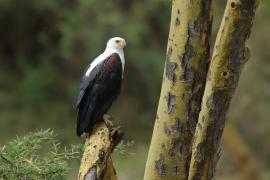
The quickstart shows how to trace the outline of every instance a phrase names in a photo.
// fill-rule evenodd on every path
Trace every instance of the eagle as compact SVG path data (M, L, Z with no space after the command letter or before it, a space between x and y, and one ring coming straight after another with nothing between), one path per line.
M103 121L103 117L110 107L115 99L118 97L121 91L121 87L123 76L125 63L124 52L123 50L126 45L126 41L120 37L114 37L108 40L105 51L92 61L92 63L87 67L83 76L80 83L79 89L75 97L73 106L77 111L77 136L82 136L86 134L92 135L91 134L97 122Z

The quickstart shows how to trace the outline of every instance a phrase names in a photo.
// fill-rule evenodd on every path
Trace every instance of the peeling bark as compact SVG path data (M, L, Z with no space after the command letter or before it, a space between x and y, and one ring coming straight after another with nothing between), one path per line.
M155 125L149 152L145 172L144 180L161 179L186 179L188 175L189 164L191 155L191 143L198 117L205 83L207 69L209 62L210 39L212 22L212 0L172 0L172 9L170 31L167 48L166 61L164 71L162 87Z
M249 57L249 51L245 44L250 34L252 24L256 8L258 4L258 0L228 0L227 5L220 29L217 37L209 70L202 103L202 107L200 112L193 143L192 152L192 157L190 166L188 179L192 180L199 179L212 179L214 175L216 164L219 157L219 150L220 140L224 127L227 110L228 110L232 96L238 83L239 76L242 68Z
M107 180L117 180L116 172L113 167L112 161L110 156L116 145L122 140L123 134L120 130L115 128L109 127L103 122L97 124L91 136L86 138L85 141L84 151L82 159L81 158L81 163L77 180L100 180L98 179Z

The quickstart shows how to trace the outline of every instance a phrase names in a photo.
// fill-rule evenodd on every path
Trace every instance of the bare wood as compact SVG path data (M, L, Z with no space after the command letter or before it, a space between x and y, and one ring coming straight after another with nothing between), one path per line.
M115 170L113 166L112 160L110 157L107 162L107 164L106 168L102 177L102 180L117 180L117 178Z
M259 180L260 178L259 174L252 162L251 155L249 151L249 149L246 144L241 137L230 123L227 123L224 130L223 137L222 135L222 140L227 150L232 157L236 164L239 168L243 176L243 179L248 180Z
M224 16L218 33L210 66L208 73L206 85L202 102L202 106L197 124L192 151L192 157L189 172L188 180L199 179L209 179L213 178L217 161L219 157L219 150L220 140L223 130L227 111L233 94L237 85L241 70L249 57L249 50L246 46L246 41L249 37L255 13L256 8L258 4L258 0L228 0Z
M98 179L107 180L115 180L117 179L115 171L114 172L112 161L110 156L116 145L122 140L123 134L119 129L112 129L112 127L109 127L103 122L97 124L91 136L86 138L85 141L84 151L83 156L81 160L81 163L78 176L78 180L100 180Z
M170 30L168 41L166 60L164 71L162 87L153 134L145 170L144 180L163 179L186 179L188 175L188 171L191 154L191 143L198 117L205 83L205 79L209 60L210 39L212 22L212 0L172 0L172 6Z

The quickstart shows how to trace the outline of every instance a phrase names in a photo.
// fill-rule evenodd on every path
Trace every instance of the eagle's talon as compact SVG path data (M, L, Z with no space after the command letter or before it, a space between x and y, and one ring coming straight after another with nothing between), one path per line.
M103 116L104 124L105 122L106 126L111 127L113 126L113 124L110 120L110 116L105 114Z
M90 134L85 132L80 136L85 139L86 139L90 137Z
M121 126L117 126L117 127L112 128L110 134L113 135L117 133L122 133L121 130Z
M108 120L112 117L110 115L106 114L104 114L103 117L103 119L108 119Z

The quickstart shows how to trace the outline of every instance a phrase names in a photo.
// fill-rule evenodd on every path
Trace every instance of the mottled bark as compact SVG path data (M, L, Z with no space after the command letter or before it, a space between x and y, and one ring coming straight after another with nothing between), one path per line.
M119 143L124 134L117 129L113 129L112 127L108 127L105 123L102 122L97 124L91 136L86 138L85 141L84 151L83 156L81 160L81 163L78 176L78 180L117 180L116 172L114 170L111 158L110 156L116 145Z
M224 126L226 114L233 94L237 85L241 69L249 57L249 51L245 43L249 36L256 8L258 3L257 0L228 0L224 15L218 34L214 48L213 54L207 77L206 85L202 102L202 107L200 112L193 143L191 164L190 165L189 175L188 179L209 179L213 178L217 160L218 161L220 140Z
M172 9L170 31L168 42L165 67L162 87L153 134L147 161L144 180L163 179L186 179L188 175L189 164L191 156L191 143L198 117L202 96L204 90L206 73L209 60L209 54L210 40L212 21L212 0L172 0Z
M222 139L224 146L233 159L237 166L239 168L242 175L242 179L245 180L259 180L261 179L259 175L258 171L252 162L252 155L249 151L248 147L241 137L237 132L234 127L230 124L226 124L222 138Z

